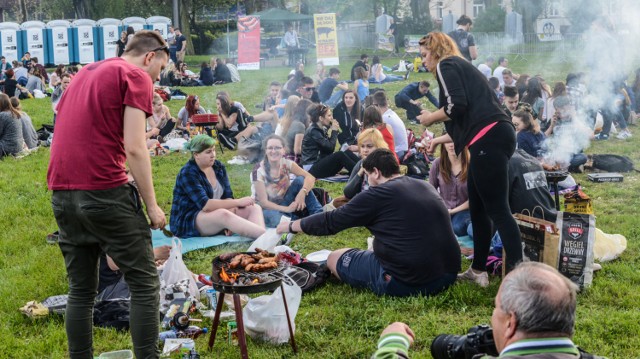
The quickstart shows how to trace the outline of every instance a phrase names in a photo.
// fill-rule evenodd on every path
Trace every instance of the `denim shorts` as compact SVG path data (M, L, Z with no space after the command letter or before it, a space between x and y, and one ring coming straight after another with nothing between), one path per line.
M341 256L336 265L336 270L341 280L355 288L366 288L371 290L377 295L385 295L401 297L420 294L427 295L434 295L444 290L454 283L457 277L457 273L446 273L424 285L414 286L401 282L386 272L375 255L373 251L367 251L355 249L350 249Z

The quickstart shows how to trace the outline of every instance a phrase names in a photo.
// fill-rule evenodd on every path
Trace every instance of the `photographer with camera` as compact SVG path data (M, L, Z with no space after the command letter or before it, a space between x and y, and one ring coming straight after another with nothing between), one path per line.
M555 269L545 264L537 262L522 262L504 278L495 299L495 306L491 320L493 334L490 327L482 325L471 328L466 336L444 335L437 336L431 345L431 354L436 359L456 358L465 359L476 358L480 359L501 358L545 359L601 358L581 351L571 340L574 332L577 291L578 287Z

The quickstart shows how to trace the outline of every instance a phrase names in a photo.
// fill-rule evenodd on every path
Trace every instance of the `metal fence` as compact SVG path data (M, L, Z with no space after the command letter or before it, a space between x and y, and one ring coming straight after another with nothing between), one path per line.
M544 35L531 33L529 34L520 34L513 36L503 33L474 33L478 50L482 57L505 55L526 58L530 56L549 56L560 60L567 59L578 50L584 47L584 40L582 34L565 34L544 42Z

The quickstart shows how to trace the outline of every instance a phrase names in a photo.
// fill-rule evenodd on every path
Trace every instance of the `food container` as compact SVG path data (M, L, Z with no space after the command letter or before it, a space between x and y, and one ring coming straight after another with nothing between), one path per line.
M119 351L115 351L103 353L97 358L101 359L133 359L133 352L130 350L117 350Z
M328 257L331 252L330 250L325 249L315 252L309 253L306 257L307 260L311 262L315 263L319 265L322 264L326 264Z

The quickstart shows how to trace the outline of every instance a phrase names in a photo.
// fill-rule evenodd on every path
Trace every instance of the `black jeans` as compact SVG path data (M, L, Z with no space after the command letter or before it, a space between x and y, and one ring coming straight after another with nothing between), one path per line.
M329 156L325 157L313 164L309 171L315 178L324 178L336 175L342 168L346 168L350 173L359 159L352 151L339 151L333 153Z
M416 119L417 116L421 114L422 108L407 101L396 101L396 106L402 108L406 110L406 116L408 120L412 120Z
M159 319L159 281L154 259L150 229L136 189L127 184L113 189L89 191L53 191L52 207L60 232L59 245L65 260L69 284L69 293L65 320L70 358L93 358L92 337L93 322L92 318L94 301L97 294L99 257L103 251L112 258L123 274L131 292L130 317L130 330L136 358L158 358L157 346Z
M512 215L509 204L508 162L515 150L516 142L515 130L511 124L504 122L500 122L469 148L471 156L467 182L469 197L470 213L474 236L474 256L472 268L479 271L486 271L486 265L494 230L497 229L502 240L506 254L506 269L507 273L514 268L516 264L522 260L523 254L519 229Z

